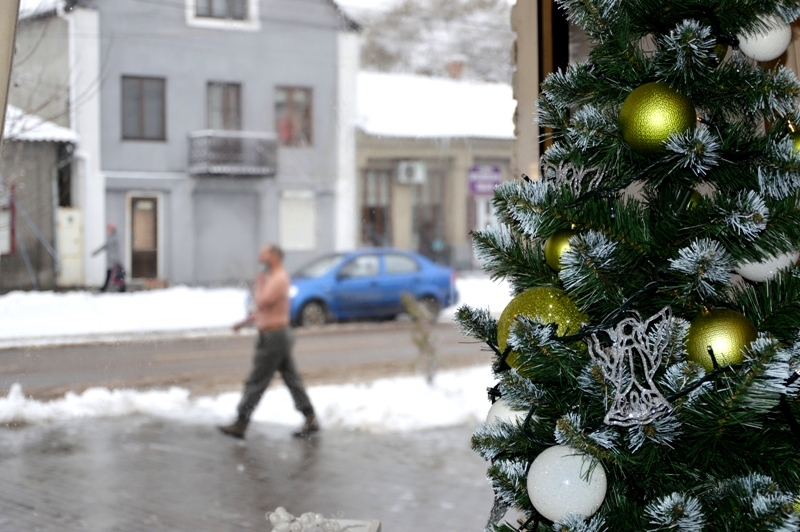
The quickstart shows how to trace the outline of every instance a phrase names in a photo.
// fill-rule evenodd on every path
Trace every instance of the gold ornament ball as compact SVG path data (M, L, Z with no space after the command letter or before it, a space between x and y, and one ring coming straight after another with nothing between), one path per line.
M729 46L726 44L721 43L717 43L713 48L714 53L720 62L724 59L727 54Z
M698 206L703 200L703 196L697 191L693 191L688 201L687 205L687 209L692 209Z
M556 272L561 271L560 257L570 248L569 239L576 234L576 231L566 229L558 231L546 239L544 246L544 251L546 263Z
M742 350L757 338L757 330L747 317L738 312L728 309L712 309L703 311L691 321L687 337L686 344L688 359L702 365L706 371L711 371L714 367L708 349L710 345L719 366L726 366L740 363L745 359Z
M559 289L550 287L536 287L527 290L513 298L505 308L499 318L497 331L498 345L501 352L505 351L511 328L517 317L521 315L544 325L553 323L557 325L557 335L565 336L577 333L583 323L588 322L588 316L581 312L565 292ZM517 367L517 353L511 352L505 361L512 367Z
M694 105L690 99L662 82L652 82L638 87L629 94L623 103L620 111L619 120L623 137L632 150L643 155L656 155L665 152L664 144L673 133L680 133L696 127L696 113Z
M795 155L800 155L800 129L797 129L789 135L793 143L793 148Z

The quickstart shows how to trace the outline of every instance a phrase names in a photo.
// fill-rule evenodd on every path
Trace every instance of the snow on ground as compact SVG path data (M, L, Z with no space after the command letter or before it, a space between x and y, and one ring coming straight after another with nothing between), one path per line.
M97 294L89 292L12 292L0 297L0 347L19 345L71 343L90 340L115 339L121 334L131 333L178 332L212 334L221 332L213 329L228 328L245 314L247 290L234 288L216 289L204 289L179 286L166 289L128 293L111 293Z
M178 286L162 290L97 294L89 292L12 292L0 297L0 347L64 344L92 341L115 341L161 335L184 336L202 336L231 334L230 326L244 316L248 297L246 289L228 288L213 289ZM494 283L481 274L464 274L457 281L457 288L460 294L460 304L489 309L498 315L510 300L508 284L503 282ZM442 312L442 320L452 319L456 305Z
M31 292L13 292L0 297L0 347L120 339L127 337L145 338L160 333L191 335L228 334L230 325L244 315L248 295L245 289L211 289L175 287L162 290L115 294ZM316 386L308 390L325 426L376 432L407 431L482 422L488 409L484 390L492 384L488 366L438 373L433 386L428 386L423 377L403 377L377 380L369 383ZM0 423L30 422L139 414L211 424L231 420L240 396L237 392L194 398L183 388L143 391L121 389L93 388L79 394L70 392L60 399L44 402L26 398L20 385L14 385L6 398L0 397ZM498 315L510 299L508 283L491 281L481 274L462 274L457 281L461 304L488 309ZM302 417L294 410L290 395L284 386L269 388L254 416L255 421L294 425L300 423ZM453 306L443 312L442 320L450 320L457 307Z
M439 372L432 387L420 376L382 379L366 383L309 387L308 392L324 427L373 432L403 432L483 422L489 407L485 390L493 384L489 366L482 366L467 369ZM70 392L60 399L44 402L26 398L19 385L14 385L6 397L0 397L0 423L34 423L81 418L111 417L139 414L200 424L215 424L232 421L241 393L233 392L212 396L192 398L187 390L175 387L168 390L139 391L127 389L92 388L80 394ZM254 414L253 421L290 425L300 425L302 417L294 408L290 394L284 386L274 386L269 388Z

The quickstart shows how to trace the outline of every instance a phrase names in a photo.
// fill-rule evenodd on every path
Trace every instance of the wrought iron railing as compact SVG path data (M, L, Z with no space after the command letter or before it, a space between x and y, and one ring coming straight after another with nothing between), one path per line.
M189 173L198 176L206 175L211 176L271 176L277 173L277 142L276 135L272 133L241 131L213 130L192 131L189 135Z

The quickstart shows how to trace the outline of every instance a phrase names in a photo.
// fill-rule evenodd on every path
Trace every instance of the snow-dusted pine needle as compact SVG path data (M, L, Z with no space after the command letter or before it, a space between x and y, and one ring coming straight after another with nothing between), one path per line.
M694 240L690 246L680 249L678 258L670 260L670 267L693 278L692 288L704 297L715 296L716 292L715 284L720 285L725 285L729 283L734 262L732 258L720 242L706 238Z
M648 505L644 510L652 527L647 529L653 531L700 532L704 529L705 519L700 501L694 497L675 492L670 495L662 497Z

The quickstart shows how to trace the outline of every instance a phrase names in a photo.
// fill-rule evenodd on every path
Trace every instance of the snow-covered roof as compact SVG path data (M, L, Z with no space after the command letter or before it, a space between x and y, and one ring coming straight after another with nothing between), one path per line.
M404 74L360 72L358 78L358 127L367 134L378 136L422 138L495 138L510 139L514 137L513 117L516 104L513 99L511 86L506 84L455 80Z
M4 137L8 139L21 141L64 142L76 143L79 138L75 131L58 125L35 115L29 114L9 104L6 111Z

